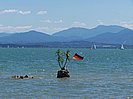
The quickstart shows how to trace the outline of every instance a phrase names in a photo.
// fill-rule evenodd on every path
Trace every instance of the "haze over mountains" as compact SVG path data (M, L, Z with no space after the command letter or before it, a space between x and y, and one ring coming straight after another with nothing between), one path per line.
M103 25L100 25L96 27L91 29L76 27L69 28L69 29L57 32L52 35L48 35L48 33L44 33L35 31L24 32L20 33L15 33L11 34L7 33L0 33L0 43L3 44L9 43L16 44L36 43L56 42L62 42L79 41L77 42L82 41L94 42L101 43L118 44L123 44L121 43L125 42L125 44L133 45L133 30L128 29L120 26L114 25L107 26Z

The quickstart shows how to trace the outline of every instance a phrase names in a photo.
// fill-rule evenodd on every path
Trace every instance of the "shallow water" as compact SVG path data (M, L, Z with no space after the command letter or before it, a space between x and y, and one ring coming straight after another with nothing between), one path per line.
M70 78L58 79L56 78L56 74L59 69L56 59L55 53L57 49L53 48L52 49L48 48L27 48L21 49L10 48L6 49L0 49L0 99L113 99L127 99L125 98L133 99L133 50L131 49L122 50L116 49L103 49L91 50L83 48L81 49L77 49L71 48L71 57L75 53L79 53L80 55L86 57L81 61L77 61L71 60L69 64L68 63L68 68L70 72ZM25 75L34 76L34 79L27 79L15 80L10 77L14 75ZM62 49L65 51L68 49Z

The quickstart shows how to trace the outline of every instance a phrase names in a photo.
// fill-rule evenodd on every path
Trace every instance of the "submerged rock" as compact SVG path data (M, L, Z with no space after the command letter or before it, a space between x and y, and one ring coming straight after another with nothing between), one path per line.
M14 79L33 79L35 77L26 75L24 76L20 76L16 75L11 77Z

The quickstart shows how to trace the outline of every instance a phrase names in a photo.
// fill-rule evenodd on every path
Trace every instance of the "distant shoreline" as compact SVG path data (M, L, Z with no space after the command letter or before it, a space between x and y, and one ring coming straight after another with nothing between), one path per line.
M90 49L88 48L92 49L91 48L94 43L87 42L50 42L46 43L42 43L32 44L33 43L27 44L0 44L0 48L86 48ZM120 44L107 44L99 43L95 43L97 45L97 49L119 49L120 48ZM132 49L133 47L133 45L124 45L125 49Z

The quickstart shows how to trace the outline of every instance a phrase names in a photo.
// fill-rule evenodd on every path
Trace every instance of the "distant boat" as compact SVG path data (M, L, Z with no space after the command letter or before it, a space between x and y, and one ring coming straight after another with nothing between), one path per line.
M95 49L98 47L94 44L93 47Z
M91 48L92 49L96 49L98 47L94 44Z
M124 47L122 43L120 49L123 50L124 50Z
M9 44L7 47L8 48L10 48Z

